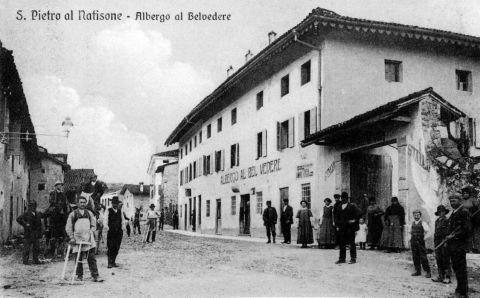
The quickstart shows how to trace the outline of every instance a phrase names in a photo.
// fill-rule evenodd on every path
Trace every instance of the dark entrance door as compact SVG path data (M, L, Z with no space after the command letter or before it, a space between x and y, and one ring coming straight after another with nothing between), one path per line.
M385 210L389 203L392 195L392 164L391 157L387 155L380 155L356 153L349 155L350 163L350 187L351 197L355 200L359 198L364 194L370 197L375 197L378 203L383 210Z
M199 195L198 198L198 229L201 230L202 216L202 202L201 195Z
M187 224L187 215L188 211L187 208L187 204L184 204L184 230L187 230L188 225Z
M192 231L196 231L196 207L197 209L196 204L196 197L193 198L193 203L192 220L192 224L191 222L192 227Z
M250 194L246 194L241 196L240 208L239 213L239 234L242 235L250 235Z
M216 202L216 221L215 228L216 234L221 234L221 199L217 199Z

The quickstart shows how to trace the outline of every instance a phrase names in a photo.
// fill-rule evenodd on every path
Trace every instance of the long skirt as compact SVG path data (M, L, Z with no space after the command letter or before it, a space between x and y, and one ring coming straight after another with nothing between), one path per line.
M399 216L393 215L389 217L391 225L383 227L383 230L380 243L381 247L392 249L404 249L403 232L403 228L400 224Z
M300 225L298 228L297 244L310 244L314 243L313 238L313 230L311 225L310 224L306 224L304 225Z
M324 220L320 226L318 237L318 244L322 245L326 245L335 244L336 240L335 239L335 229L333 226L332 221L328 220Z

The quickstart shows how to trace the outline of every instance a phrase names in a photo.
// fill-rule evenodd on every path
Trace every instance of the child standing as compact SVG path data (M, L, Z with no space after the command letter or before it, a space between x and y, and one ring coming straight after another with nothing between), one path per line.
M435 250L435 254L438 270L438 277L435 279L431 279L435 282L442 282L447 284L451 283L451 277L450 258L447 249L447 245L442 245ZM436 248L442 241L444 241L449 232L448 221L446 215L450 212L444 205L439 205L435 214L438 218L435 223L434 244Z
M426 273L425 278L431 278L431 273L426 253L425 241L424 240L429 231L429 227L426 223L422 221L421 216L422 215L420 210L414 210L413 213L414 221L411 227L411 237L410 244L412 252L412 256L415 269L415 271L411 276L420 276L422 266Z
M359 229L356 233L355 242L358 243L359 243L360 249L365 250L366 248L367 225L366 224L363 218L360 218L359 223Z

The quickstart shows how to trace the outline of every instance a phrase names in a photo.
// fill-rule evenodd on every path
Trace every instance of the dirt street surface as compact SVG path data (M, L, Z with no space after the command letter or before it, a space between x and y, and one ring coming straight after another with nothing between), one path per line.
M39 265L23 266L21 262L20 252L4 254L0 261L2 297L152 297L173 296L177 297L194 296L337 296L360 297L449 297L454 290L455 284L447 285L434 283L424 277L410 277L413 268L409 253L391 254L374 251L360 251L357 264L334 265L339 250L322 250L315 248L301 249L296 245L284 245L280 244L268 245L262 242L196 237L169 232L159 232L156 243L143 245L139 236L125 237L117 260L121 268L107 269L104 243L102 253L97 258L100 276L106 280L102 283L95 283L88 279L89 271L85 268L85 280L81 283L73 285L58 280L64 262L56 262ZM480 297L479 267L475 269L469 268L471 293L471 297ZM74 261L70 261L67 276L71 276ZM436 276L436 267L433 272Z

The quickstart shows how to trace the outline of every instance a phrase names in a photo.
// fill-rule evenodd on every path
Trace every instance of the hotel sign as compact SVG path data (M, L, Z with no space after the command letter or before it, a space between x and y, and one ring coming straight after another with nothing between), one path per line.
M276 160L269 161L256 166L253 166L239 170L235 171L222 175L220 180L221 184L235 183L240 180L243 180L255 177L261 175L267 175L281 170L280 165L280 159L274 159Z
M311 163L309 164L297 166L297 169L296 178L299 179L313 176L313 164Z

